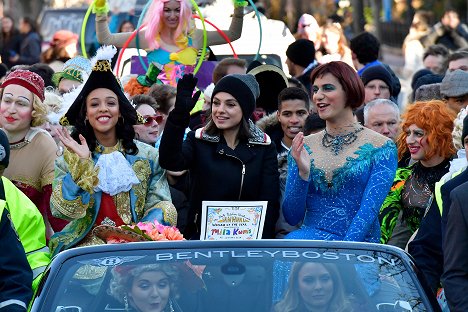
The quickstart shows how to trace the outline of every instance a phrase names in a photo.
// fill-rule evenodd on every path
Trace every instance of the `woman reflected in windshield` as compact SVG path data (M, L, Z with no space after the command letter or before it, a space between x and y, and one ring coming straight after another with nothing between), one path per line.
M125 311L152 312L174 312L181 311L175 300L176 294L176 282L178 278L178 274L177 270L174 266L165 264L152 264L148 265L115 267L112 271L112 279L110 285L110 294L118 301L125 306Z
M351 304L346 297L342 281L338 271L334 265L326 263L302 262L293 263L288 283L288 288L283 299L275 305L274 310L276 312L311 311L319 312L322 311L353 311Z

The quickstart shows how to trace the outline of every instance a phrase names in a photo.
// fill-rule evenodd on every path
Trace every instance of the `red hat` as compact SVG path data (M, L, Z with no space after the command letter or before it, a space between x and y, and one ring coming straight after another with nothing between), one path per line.
M10 73L5 79L0 88L4 88L9 85L14 84L19 85L27 89L40 98L41 101L44 101L45 96L44 95L44 89L45 87L43 79L37 74L33 72L26 70L22 70L18 69Z
M78 41L78 35L70 31L66 30L60 30L56 32L55 32L52 38L50 45L52 46L63 47L69 45L67 44L75 43L75 45Z

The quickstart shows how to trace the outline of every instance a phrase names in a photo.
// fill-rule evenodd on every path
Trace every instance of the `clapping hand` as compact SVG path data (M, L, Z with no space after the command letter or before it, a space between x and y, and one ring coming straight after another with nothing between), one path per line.
M299 174L303 180L308 181L310 172L311 155L307 151L304 146L304 137L303 132L299 132L293 140L291 150L291 155L295 160L297 164L299 170Z
M76 142L70 135L68 131L65 127L61 127L63 128L57 128L56 131L59 138L63 145L69 150L73 152L79 156L79 158L86 159L90 158L90 151L87 143L85 138L80 134L79 135L80 143Z

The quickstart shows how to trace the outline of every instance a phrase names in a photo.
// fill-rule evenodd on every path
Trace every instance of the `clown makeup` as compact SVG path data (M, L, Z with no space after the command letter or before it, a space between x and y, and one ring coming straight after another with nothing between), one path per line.
M425 155L426 153L425 148L427 145L427 140L426 135L424 130L418 127L414 124L411 124L405 132L406 134L406 142L412 158L414 160L421 160L425 159Z
M21 140L25 137L31 126L33 106L34 98L32 92L21 86L14 84L10 84L4 88L0 106L0 122L7 133L11 144Z

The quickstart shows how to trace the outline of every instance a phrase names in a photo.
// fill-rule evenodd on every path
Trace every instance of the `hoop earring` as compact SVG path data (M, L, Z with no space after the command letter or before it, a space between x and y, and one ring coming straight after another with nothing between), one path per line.
M121 117L122 123L121 121L121 125L124 125L125 124L124 117L122 116L119 118L119 122Z
M87 123L88 125L88 120L86 117L84 121L85 128L89 127L88 126Z

